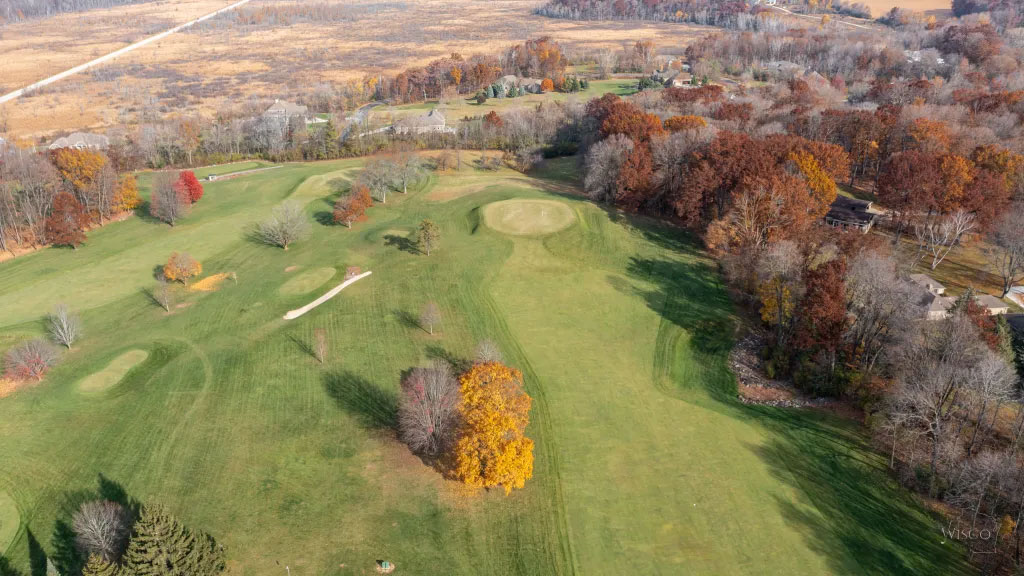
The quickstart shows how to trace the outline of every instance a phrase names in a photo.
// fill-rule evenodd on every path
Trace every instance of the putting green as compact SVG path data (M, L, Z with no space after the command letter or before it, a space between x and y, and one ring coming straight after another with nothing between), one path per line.
M130 350L114 358L108 365L98 372L92 374L81 380L78 385L78 391L85 393L96 393L105 391L112 387L122 380L132 368L144 361L148 356L148 352L143 350Z
M525 236L549 234L568 228L575 220L575 214L570 207L560 201L537 199L512 199L488 204L483 211L485 221L489 227L505 234Z
M309 293L322 285L329 280L336 274L336 269L329 267L311 269L301 273L285 282L279 289L280 293L286 295L296 295Z
M13 541L20 527L20 515L15 502L6 492L0 492L0 554L4 553Z

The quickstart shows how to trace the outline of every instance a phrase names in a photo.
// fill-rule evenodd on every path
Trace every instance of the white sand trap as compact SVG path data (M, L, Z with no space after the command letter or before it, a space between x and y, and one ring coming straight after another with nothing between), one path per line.
M284 320L289 320L297 318L301 316L320 305L326 302L335 296L348 286L359 280L368 276L373 273L370 270L357 276L355 276L345 281L309 304L298 309L292 310L284 315Z

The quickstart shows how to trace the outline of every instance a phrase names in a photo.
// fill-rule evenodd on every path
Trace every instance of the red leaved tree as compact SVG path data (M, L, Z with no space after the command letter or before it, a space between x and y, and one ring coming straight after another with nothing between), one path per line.
M90 220L82 204L72 195L66 192L61 192L55 197L51 214L47 219L45 226L45 233L48 241L55 245L63 245L70 246L74 249L85 241L86 237L84 231Z
M203 186L192 171L182 171L179 176L176 186L180 186L188 196L190 203L194 204L200 200L204 192Z

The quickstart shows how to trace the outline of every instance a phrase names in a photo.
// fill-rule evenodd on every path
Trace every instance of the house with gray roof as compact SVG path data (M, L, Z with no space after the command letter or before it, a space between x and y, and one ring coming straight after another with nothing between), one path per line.
M873 225L879 216L879 212L873 208L873 202L848 197L839 195L832 203L825 217L825 221L827 225L838 228L854 228L866 233Z
M104 150L109 147L109 138L104 135L80 132L76 132L67 136L59 138L49 145L48 150L55 150L64 148Z
M436 108L423 115L402 118L396 121L392 127L394 133L400 135L418 135L432 133L455 133L455 128L447 126L445 116Z

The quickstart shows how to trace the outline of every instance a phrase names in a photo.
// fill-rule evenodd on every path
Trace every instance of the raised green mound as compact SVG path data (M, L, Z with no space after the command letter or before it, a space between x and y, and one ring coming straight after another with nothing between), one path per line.
M322 285L329 280L336 274L336 269L329 267L323 267L309 270L301 273L285 282L279 289L280 293L286 295L296 295L309 293Z
M114 386L124 378L130 370L144 361L148 356L148 352L143 350L130 350L114 358L108 365L98 372L92 374L81 380L78 385L79 392L96 393L105 391Z
M483 211L485 221L490 228L506 234L524 236L549 234L568 228L575 220L575 214L570 207L560 201L537 199L513 199L488 204Z
M6 492L0 492L0 556L4 553L14 540L20 526L20 515L15 502Z

